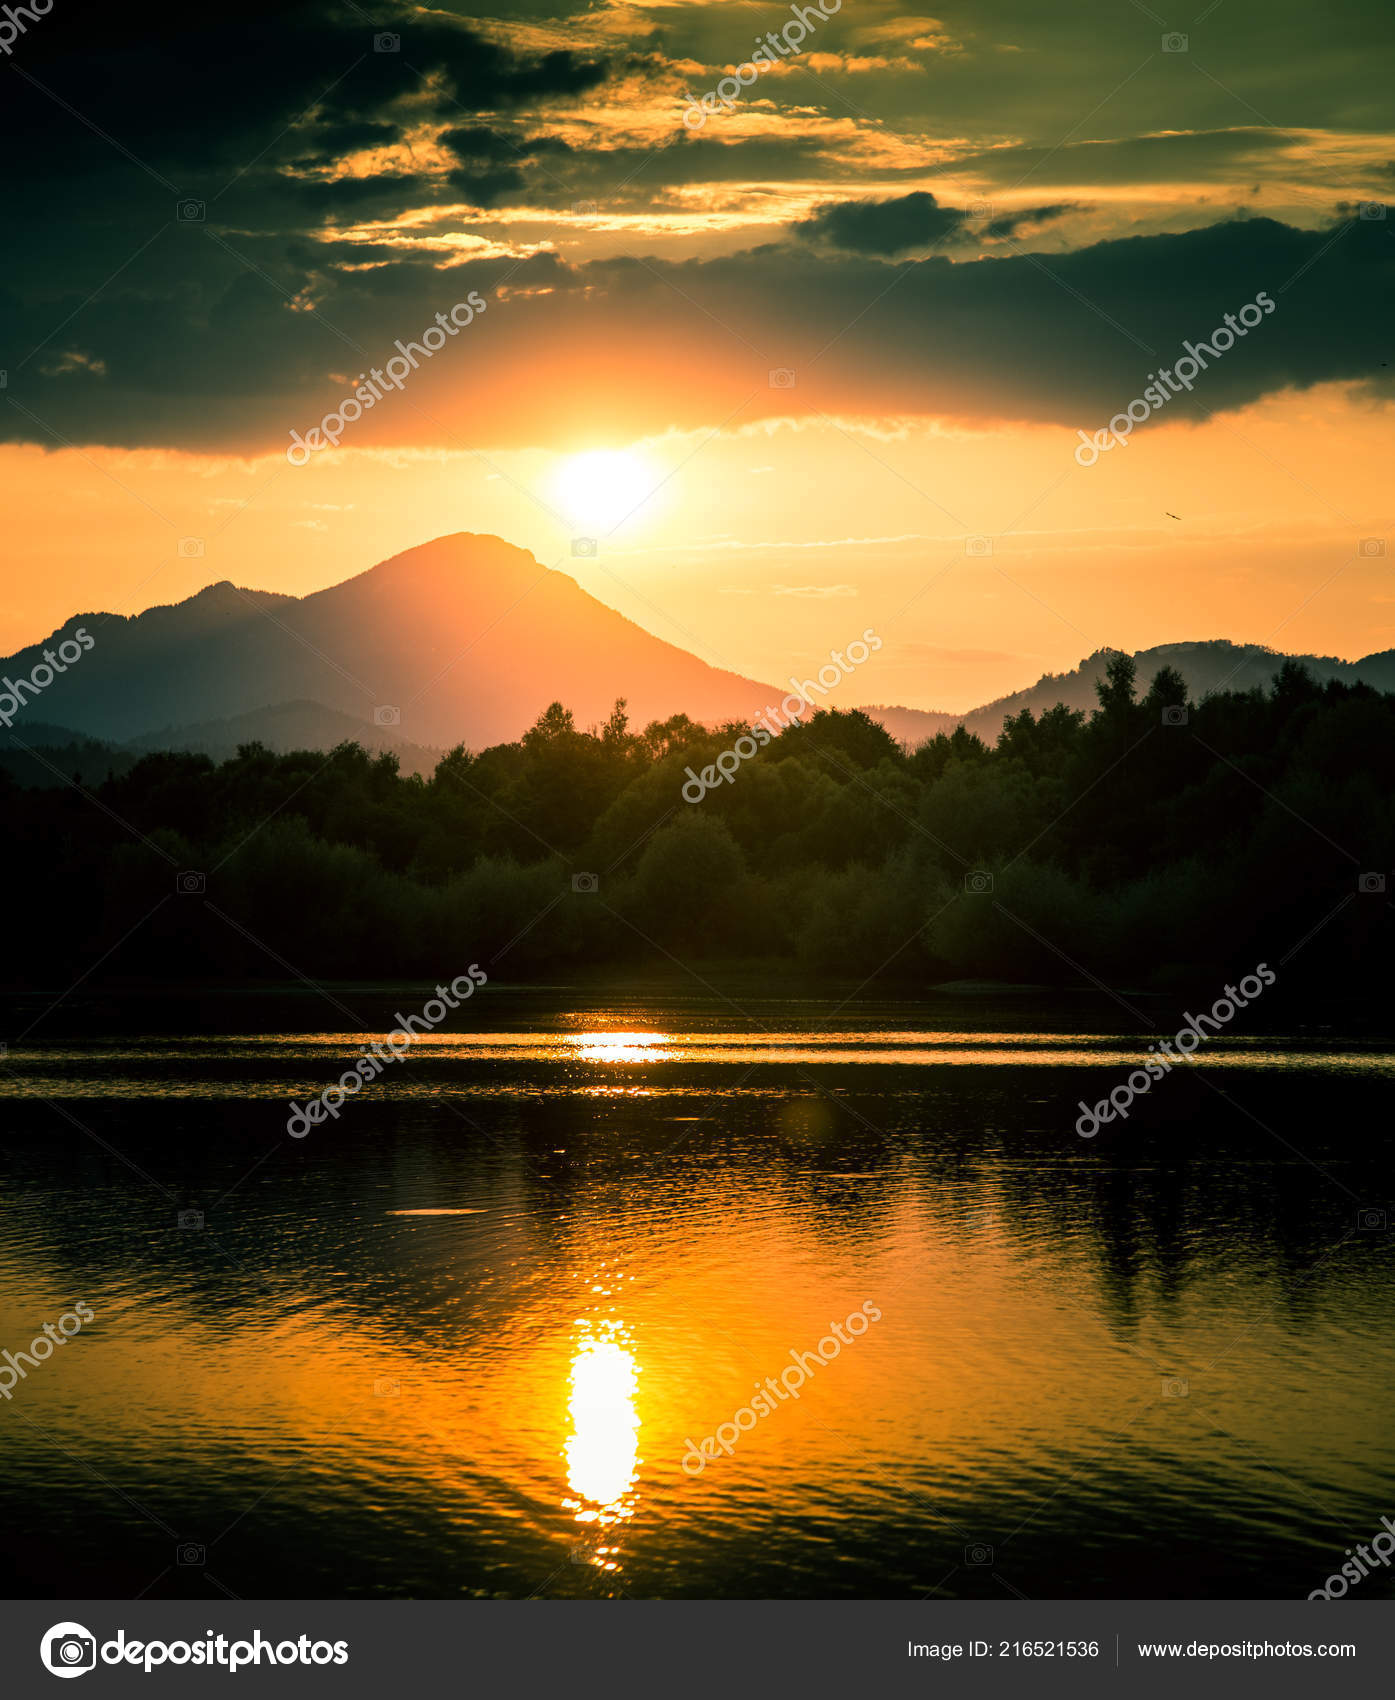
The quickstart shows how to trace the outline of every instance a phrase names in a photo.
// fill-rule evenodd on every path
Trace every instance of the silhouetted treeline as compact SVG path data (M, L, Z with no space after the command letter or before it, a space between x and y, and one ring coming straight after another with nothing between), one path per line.
M474 960L502 980L609 963L785 958L798 968L861 980L878 972L917 985L963 976L1136 987L1227 976L1296 952L1283 972L1289 985L1383 991L1394 938L1390 902L1365 874L1395 881L1395 697L1283 669L1270 689L1187 702L1185 681L1165 668L1140 697L1128 657L1112 662L1093 717L1062 708L1009 720L993 748L961 729L907 753L861 712L825 711L776 737L695 805L680 795L688 768L700 773L749 729L740 723L709 731L681 716L634 731L619 703L605 727L582 732L556 703L518 743L447 755L430 779L400 776L394 756L371 756L356 745L279 756L253 744L220 765L196 754L153 754L93 789L24 790L2 775L9 979L52 984L87 973L172 976L449 977Z

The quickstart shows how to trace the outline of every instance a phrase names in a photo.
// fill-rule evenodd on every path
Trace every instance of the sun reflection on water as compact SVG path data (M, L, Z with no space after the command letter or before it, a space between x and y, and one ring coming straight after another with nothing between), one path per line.
M578 1035L568 1036L567 1041L584 1060L592 1062L639 1062L651 1060L662 1054L662 1048L670 1042L670 1036L660 1032L595 1032Z
M624 1342L620 1322L582 1323L570 1366L568 1411L571 1431L564 1446L568 1484L574 1497L563 1502L579 1524L587 1525L592 1544L586 1556L606 1571L616 1571L618 1548L600 1543L611 1530L633 1515L639 1459L638 1450L639 1419L635 1401L639 1370L634 1354Z
M610 1519L630 1514L624 1501L637 1475L639 1420L634 1401L638 1372L632 1352L612 1339L583 1339L573 1357L570 1378L569 1416L573 1427L565 1446L569 1485L584 1503L579 1520Z

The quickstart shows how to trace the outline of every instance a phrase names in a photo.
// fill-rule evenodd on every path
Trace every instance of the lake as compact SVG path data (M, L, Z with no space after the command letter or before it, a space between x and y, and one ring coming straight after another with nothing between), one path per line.
M84 1597L1305 1597L1395 1510L1395 1243L1389 1231L1393 1046L1365 1035L1311 1032L1215 1038L1091 1140L1074 1130L1080 1112L1136 1069L1149 1041L1102 999L948 996L908 1003L758 997L626 999L492 987L301 1139L286 1137L287 1104L319 1094L427 990L335 987L333 1002L278 993L6 1008L9 1052L0 1071L0 1349L19 1352L81 1302L92 1315L13 1382L0 1406L0 1557L6 1594ZM1379 1569L1353 1593L1390 1598L1392 1572Z

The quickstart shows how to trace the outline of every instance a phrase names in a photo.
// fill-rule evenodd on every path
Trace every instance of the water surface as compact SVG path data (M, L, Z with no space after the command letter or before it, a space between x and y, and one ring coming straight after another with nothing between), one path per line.
M1149 1041L1067 1009L867 1005L850 1012L766 999L740 1020L720 1001L501 1000L417 1047L303 1141L285 1137L286 1105L325 1088L407 1003L344 992L344 1021L223 1005L203 1033L138 1022L43 1024L11 1046L1 1079L0 1346L16 1350L80 1299L95 1316L1 1401L0 1522L9 1592L105 1596L920 1596L1305 1595L1395 1507L1389 1121L1390 1046L1344 1035L1254 1035L1217 1042L1138 1102L1126 1125L1082 1141L1074 1119L1137 1064ZM703 1460L701 1441L721 1432L731 1451Z

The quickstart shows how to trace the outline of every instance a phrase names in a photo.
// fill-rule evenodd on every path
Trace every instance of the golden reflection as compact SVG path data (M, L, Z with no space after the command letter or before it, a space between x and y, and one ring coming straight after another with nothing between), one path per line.
M571 1363L569 1409L571 1432L564 1447L569 1485L577 1499L568 1503L578 1522L607 1526L632 1515L633 1506L628 1497L637 1477L639 1420L635 1404L638 1370L633 1353L615 1337L619 1323L605 1325L605 1338L589 1332L578 1343Z
M657 1032L601 1032L570 1036L567 1041L586 1061L601 1062L632 1062L650 1060L660 1054L661 1047L669 1043L670 1035Z

